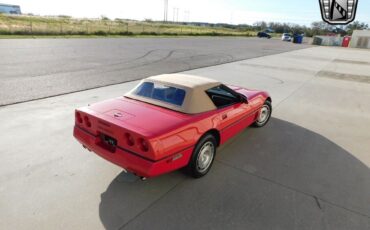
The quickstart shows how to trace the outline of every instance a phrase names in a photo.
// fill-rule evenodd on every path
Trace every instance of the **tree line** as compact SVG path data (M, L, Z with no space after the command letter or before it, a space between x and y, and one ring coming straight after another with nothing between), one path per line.
M369 29L369 25L367 23L356 21L345 26L334 26L326 23L322 21L319 21L311 23L311 26L304 26L296 24L291 23L287 23L271 22L267 23L262 21L263 22L257 22L253 24L256 29L262 31L267 29L272 30L277 33L296 33L300 34L304 33L306 36L310 37L318 35L336 34L345 35L352 35L354 30L360 30Z
M199 26L217 27L221 27L243 31L272 31L276 33L288 33L295 34L293 33L301 34L305 34L305 36L312 37L317 35L338 34L343 36L348 35L352 35L354 30L361 30L370 28L368 24L364 22L356 21L345 26L334 26L326 23L322 21L313 22L310 26L301 25L292 23L268 22L263 21L259 21L252 25L244 24L235 25L223 23L219 23L215 24L211 23L193 22L189 22L177 23L179 24Z

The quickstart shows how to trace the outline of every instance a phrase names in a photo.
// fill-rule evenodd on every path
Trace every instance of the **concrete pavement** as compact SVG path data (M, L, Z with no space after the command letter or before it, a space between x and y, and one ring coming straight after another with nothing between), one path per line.
M122 84L0 108L0 128L3 134L0 140L0 228L7 229L202 229L370 229L370 131L370 85L362 80L369 76L369 51L338 48L317 47L194 70L187 72L220 80L226 83L267 90L272 94L274 109L272 123L261 129L248 128L220 149L210 174L199 180L189 178L179 171L143 182L122 173L119 168L82 148L72 137L74 108L102 100L122 95L134 86L136 82Z

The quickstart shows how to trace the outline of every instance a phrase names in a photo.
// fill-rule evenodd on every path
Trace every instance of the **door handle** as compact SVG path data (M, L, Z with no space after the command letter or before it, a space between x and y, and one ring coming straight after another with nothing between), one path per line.
M222 117L223 120L227 119L228 115L227 117L227 114L223 114Z

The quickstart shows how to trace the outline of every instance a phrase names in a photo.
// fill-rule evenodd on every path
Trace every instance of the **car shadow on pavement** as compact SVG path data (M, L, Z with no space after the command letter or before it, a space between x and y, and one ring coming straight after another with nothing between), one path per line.
M362 229L365 225L370 227L370 171L368 167L344 149L321 135L291 123L273 117L267 126L259 129L249 128L233 139L220 149L212 169L206 177L195 181L180 172L173 173L143 181L127 178L123 173L117 176L102 195L99 209L101 221L106 229L117 229L123 227L131 229L186 229L190 226L194 229L231 229L229 223L233 222L233 229L238 229L252 224L257 228L272 229L305 229L308 225L314 229L332 228L344 226L349 229ZM323 226L322 219L324 215L326 219ZM363 219L357 220L358 215ZM253 207L252 210L244 207Z

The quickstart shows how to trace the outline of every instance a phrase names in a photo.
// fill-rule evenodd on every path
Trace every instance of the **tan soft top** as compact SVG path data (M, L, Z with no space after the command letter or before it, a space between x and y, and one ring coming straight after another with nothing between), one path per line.
M197 76L181 74L167 74L163 75L160 75L147 78L142 80L138 86L125 95L126 97L142 101L181 112L185 113L192 114L200 113L216 109L216 107L209 97L205 91L209 89L220 85L221 83L215 80ZM185 90L186 94L183 105L182 106L178 106L151 98L140 96L135 94L137 87L144 82L149 82L158 83L163 85L170 86L178 88Z

